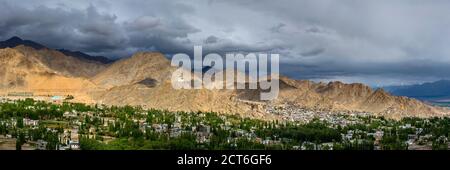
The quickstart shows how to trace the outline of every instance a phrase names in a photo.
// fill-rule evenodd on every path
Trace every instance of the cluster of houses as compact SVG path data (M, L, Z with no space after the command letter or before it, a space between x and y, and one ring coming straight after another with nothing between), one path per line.
M304 142L300 144L302 145L297 145L292 147L292 150L333 150L334 148L334 144L330 142L331 143L324 143L318 144L311 142Z
M287 107L278 106L274 107L268 107L267 111L282 118L282 120L287 121L305 123L309 122L314 119L318 119L330 123L335 128L339 126L343 127L356 124L360 124L364 122L359 117L365 117L372 116L372 113L362 112L332 112L320 110L311 110L287 105ZM432 136L431 134L422 134L423 130L422 128L417 128L409 124L405 124L398 127L400 129L411 129L415 133L408 134L406 142L408 149L416 149L425 148L430 149ZM380 149L380 142L385 134L385 132L390 132L392 127L383 126L374 132L367 132L359 130L350 130L341 136L343 141L358 142L358 136L364 135L373 137L375 149ZM311 149L323 149L321 146L325 144L318 144L305 142L302 145L294 146L294 150ZM444 142L448 141L447 137L442 136L437 139ZM333 147L325 147L329 149ZM265 144L271 142L264 142ZM325 145L329 145L326 142Z
M319 119L319 120L328 122L335 126L341 126L341 127L355 124L362 123L362 121L356 117L359 116L369 116L373 114L366 112L346 111L348 112L335 112L324 110L313 110L294 106L290 105L284 106L271 106L266 108L266 111L271 114L276 115L282 119L280 120L291 122L307 123L315 119Z
M58 149L61 150L77 150L80 148L79 143L79 134L78 132L79 130L77 126L75 126L70 129L64 129L64 132L61 134L59 134L60 145Z
M39 120L34 120L27 118L23 118L22 121L24 126L28 126L32 128L36 128L39 124ZM17 120L16 118L12 118L8 120L0 120L0 123L4 124L7 127L16 127L17 125Z
M64 150L77 150L79 149L78 128L76 127L71 128L73 129L64 129L64 133L58 135L61 144L55 149ZM28 128L33 129L34 129L38 128L40 120L34 120L27 118L23 118L23 125ZM29 143L34 144L37 150L46 150L48 142L44 140L40 139L41 140L33 141L29 141ZM4 125L9 128L12 128L17 126L17 120L16 118L12 118L8 120L0 120L0 123ZM55 133L58 131L55 129L47 128L47 131L51 131L51 132ZM8 134L4 136L7 138L12 138L12 134ZM25 138L29 138L28 133L25 133Z
M23 122L25 126L37 127L39 124L39 120L34 120L26 118L23 118Z
M80 145L78 141L69 140L67 144L63 145L59 145L54 149L57 150L78 150L80 149ZM38 140L36 143L36 149L39 150L47 150L48 148L48 142L44 140Z
M210 140L211 135L212 137L211 127L207 125L203 125L203 124L197 126L193 126L189 129L191 130L186 130L186 128L182 127L182 123L176 122L170 128L168 124L163 123L159 124L155 123L150 126L146 124L148 123L142 123L142 125L140 129L145 133L147 128L151 128L154 132L159 133L168 133L171 138L175 138L180 136L183 133L191 133L195 134L197 142L200 143L208 143Z
M34 93L30 92L11 92L6 95L8 96L0 97L0 103L15 103L15 100L21 99L25 99L30 98L36 100L47 101L54 104L60 104L64 102L66 98L67 97L55 95L34 95Z
M286 122L291 122L306 123L312 120L317 119L328 122L334 127L339 126L343 127L356 124L360 124L365 122L358 117L370 116L370 113L351 112L339 113L333 113L328 111L314 110L292 107L266 107L267 111L279 117ZM96 135L105 130L111 125L115 124L118 119L111 117L103 117L90 112L78 112L74 110L69 112L64 112L63 117L69 124L59 136L60 145L56 148L60 150L76 150L80 148L79 139L80 128L83 124L82 122L84 117L92 118L99 118L102 122L102 127L89 127L87 132L91 135ZM155 132L160 133L166 133L172 138L178 137L184 133L191 133L195 135L197 143L208 143L213 135L211 127L202 121L194 125L189 122L182 122L180 117L177 115L175 122L171 125L164 123L150 123L144 118L132 118L133 122L139 125L139 129L144 133L150 129ZM220 116L223 122L218 125L221 129L230 131L233 135L227 138L227 142L232 146L237 146L237 139L247 139L265 145L276 145L285 142L289 142L290 139L280 138L276 136L268 137L263 139L257 136L254 132L256 127L251 127L250 130L244 130L232 125L225 115ZM375 131L369 132L358 130L348 130L346 134L342 134L342 141L351 141L358 142L359 136L373 136L374 140L375 149L379 149L379 144L385 134L389 132L392 127L381 127ZM428 144L432 136L428 134L422 135L423 129L414 127L410 124L406 124L398 127L400 129L413 129L415 133L409 134L406 143L413 148L417 145ZM320 143L304 142L291 148L295 150L333 150L333 143ZM30 128L37 128L39 125L39 120L34 120L23 117L23 124ZM47 141L42 140L34 141L37 149L47 149ZM13 118L10 120L0 120L1 123L11 127L16 127L17 120ZM63 98L54 96L50 99L55 102L64 100ZM437 140L447 142L447 138L443 136ZM202 113L194 116L202 117L206 115ZM8 103L13 101L4 100Z

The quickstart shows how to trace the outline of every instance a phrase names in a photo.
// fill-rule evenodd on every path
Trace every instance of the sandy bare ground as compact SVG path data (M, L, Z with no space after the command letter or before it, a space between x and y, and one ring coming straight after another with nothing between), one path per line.
M14 138L6 138L5 136L1 135L0 136L0 150L16 150L16 139ZM31 146L31 145L27 143L23 145L22 146L22 150L35 150L35 147Z

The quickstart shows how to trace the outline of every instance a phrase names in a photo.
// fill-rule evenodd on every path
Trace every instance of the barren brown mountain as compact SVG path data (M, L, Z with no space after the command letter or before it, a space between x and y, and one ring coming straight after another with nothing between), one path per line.
M70 71L70 68L62 68L50 63L59 62L55 60L64 60L68 58L57 58L61 56L55 55L55 58L51 60L51 62L47 63L43 61L39 52L33 49L29 49L21 46L13 49L9 48L4 49L0 49L0 87L4 90L22 89L31 91L44 89L45 90L55 90L60 89L75 90L79 90L87 88L94 88L96 85L81 76L73 76L78 75L81 73L76 73L75 69Z
M36 49L24 46L16 46L18 47L10 48L0 49L0 94L5 95L12 92L33 92L36 96L69 95L76 95L77 97L76 102L93 102L90 96L86 95L88 91L97 89L96 85L87 78L107 67L105 65L94 63L85 62L76 58L66 56L59 52L48 49Z
M169 62L162 54L156 53L138 53L133 57L117 62L94 78L94 82L103 85L107 84L110 88L107 90L93 95L95 99L107 104L122 105L130 104L162 109L192 111L192 110L213 111L227 113L235 113L256 116L265 116L265 107L276 105L283 105L287 103L291 105L313 109L324 109L338 111L348 111L369 112L394 118L398 118L408 116L417 116L421 117L432 116L441 116L447 114L446 110L428 105L414 99L402 97L393 96L382 90L373 90L369 87L362 84L346 84L339 82L332 82L327 84L321 83L316 83L304 80L293 80L282 76L280 79L280 95L276 100L268 102L259 101L259 90L208 90L204 89L196 90L176 90L172 88L171 81L171 73L174 69L170 67ZM150 87L144 82L152 82Z
M172 88L171 80L172 72L177 69L170 66L170 62L164 55L154 52L141 52L111 64L106 64L65 55L58 51L45 48L37 49L20 45L13 48L0 49L0 91L4 94L13 91L24 91L44 95L75 95L76 102L99 103L110 105L139 105L149 108L155 108L179 111L212 111L231 114L239 114L256 117L271 117L267 113L266 108L272 106L281 106L290 105L304 108L337 111L349 111L368 112L393 118L399 118L407 116L417 116L422 117L447 115L448 111L442 108L434 107L411 98L393 96L382 90L374 90L362 84L345 84L340 82L322 83L316 83L305 80L294 80L280 76L280 93L278 98L270 102L259 101L259 90L209 90L205 89L191 90L177 90ZM195 79L200 79L201 74L193 73ZM190 73L190 69L185 71ZM230 74L228 69L226 74Z
M134 55L130 58L123 59L115 62L105 70L99 73L91 79L92 81L101 86L108 88L119 86L135 84L146 79L148 80L153 80L156 84L169 77L170 79L171 73L174 69L170 67L170 62L163 55L159 53L146 52L142 52Z

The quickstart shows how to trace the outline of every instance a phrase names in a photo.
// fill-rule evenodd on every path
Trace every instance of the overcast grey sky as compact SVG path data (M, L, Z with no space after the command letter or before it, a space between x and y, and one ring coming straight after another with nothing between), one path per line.
M293 78L319 80L323 81L336 80L347 82L361 82L374 85L406 84L450 78L450 73L450 33L450 1L444 0L294 0L237 0L233 1L199 0L188 1L182 0L117 0L113 1L101 0L63 0L0 0L0 39L6 39L14 35L39 42L52 48L63 48L83 51L91 54L112 57L121 57L128 56L137 51L160 51L167 54L191 51L194 45L202 45L210 52L268 52L280 54L282 64L281 71Z

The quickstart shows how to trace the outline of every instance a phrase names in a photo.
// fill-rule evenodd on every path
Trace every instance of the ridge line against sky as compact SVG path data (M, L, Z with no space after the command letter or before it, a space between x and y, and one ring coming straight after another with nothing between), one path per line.
M35 41L56 49L62 48L85 52L89 54L113 57L128 56L137 51L159 51L166 54L185 52L192 52L194 45L202 45L206 52L260 52L279 53L281 58L281 72L293 78L321 81L339 80L346 82L361 82L373 86L410 84L450 78L450 50L447 46L450 40L450 11L450 1L436 0L425 1L415 0L367 0L363 1L345 0L305 0L293 1L287 0L275 1L265 0L203 1L199 0L189 1L177 0L169 1L161 0L147 1L143 0L117 1L96 0L92 1L84 0L71 1L47 0L38 1L30 0L0 0L0 38L4 40L14 36Z

